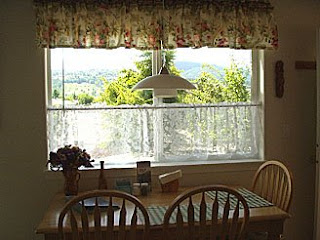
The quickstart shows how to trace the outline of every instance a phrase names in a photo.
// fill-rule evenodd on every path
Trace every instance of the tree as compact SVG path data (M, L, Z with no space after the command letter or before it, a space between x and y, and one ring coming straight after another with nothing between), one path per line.
M144 51L140 57L142 60L135 62L135 64L138 70L139 71L142 78L142 79L144 78L152 75L152 52L150 51Z
M101 96L101 100L107 103L107 105L111 105L132 104L143 104L149 101L143 97L140 92L132 91L132 87L138 82L142 79L139 73L131 69L124 69L120 71L120 72L117 78L113 81L109 81L106 79L104 79L104 90Z
M165 50L165 63L167 67L169 70L170 74L171 74L175 75L180 76L181 73L182 72L178 70L174 64L175 55L175 51L171 50L167 50L166 52Z
M78 103L81 105L87 105L92 103L94 99L94 97L86 93L80 93L77 97Z
M234 61L232 61L230 67L224 69L225 73L224 81L226 86L224 90L225 97L225 101L228 102L245 102L249 100L250 94L246 86L246 81L248 77L249 73L249 70L244 68L239 67Z
M108 81L107 79L103 79L104 83L104 90L100 97L99 101L104 101L109 105L132 104L139 104L152 103L153 99L152 90L136 91L132 91L132 89L138 82L147 77L152 75L152 51L144 51L140 57L143 58L139 61L135 62L138 71L130 69L124 69L120 71L116 79L112 81ZM166 51L166 62L167 66L173 74L178 74L179 72L176 68L173 63L174 57L174 51Z
M192 81L197 87L197 89L191 91L187 94L186 92L182 91L178 94L177 102L186 103L208 103L231 102L245 102L249 100L250 96L249 91L246 85L246 80L248 77L248 69L243 68L238 66L233 60L231 65L223 70L223 73L218 70L213 66L206 64L202 65L202 72L200 76L196 79Z
M53 98L55 99L60 98L60 91L58 89L54 89L52 95Z
M135 64L142 77L145 78L149 76L152 76L152 52L150 51L144 51L141 56L142 60L135 62ZM180 71L175 67L174 63L175 55L175 51L171 50L166 50L165 52L164 50L165 62L166 66L170 72L172 74L176 75L180 75Z
M192 81L197 87L197 89L193 90L188 93L184 91L180 91L178 95L178 102L187 103L215 103L224 101L224 97L223 93L224 87L223 82L216 77L211 71L218 71L214 67L206 64L202 65L202 66L202 72L198 78Z
M249 73L248 69L243 68L233 61L232 64L221 72L212 65L204 64L202 67L202 72L200 76L192 81L198 88L189 92L183 91L179 91L175 101L188 104L193 103L208 103L231 102L244 102L248 101L250 97L250 93L246 85L246 81ZM104 90L101 95L100 100L105 102L109 105L132 104L139 104L152 103L153 98L151 90L137 91L132 91L133 86L143 79L152 75L152 51L144 51L141 56L142 60L135 62L138 71L130 69L125 69L121 70L117 78L113 81L108 81L104 78ZM174 65L175 52L171 50L165 52L166 65L171 74L180 75L180 71ZM172 102L172 98L165 101L168 102Z

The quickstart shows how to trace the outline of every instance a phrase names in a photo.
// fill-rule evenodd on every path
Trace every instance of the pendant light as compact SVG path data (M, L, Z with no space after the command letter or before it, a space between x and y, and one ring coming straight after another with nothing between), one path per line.
M164 98L168 98L177 96L177 90L190 89L196 89L196 87L191 83L187 80L179 76L173 75L171 75L165 65L164 63L158 74L153 76L150 76L142 80L136 84L133 88L133 90L143 89L145 90L150 89L148 90L153 90L153 96L155 97Z
M136 84L133 88L133 90L153 90L153 96L160 98L169 98L177 96L177 90L192 89L197 89L194 85L187 80L179 76L171 75L165 65L165 56L163 50L163 42L161 39L161 52L163 52L163 64L158 74L151 76L147 77ZM163 1L163 10L165 9L164 0ZM162 21L162 30L163 28L163 19Z

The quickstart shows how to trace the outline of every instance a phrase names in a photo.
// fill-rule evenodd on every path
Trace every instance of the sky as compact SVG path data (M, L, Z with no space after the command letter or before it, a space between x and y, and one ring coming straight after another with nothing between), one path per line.
M65 68L69 70L108 69L117 69L130 68L135 69L134 61L139 59L140 52L135 49L128 49L120 48L111 50L101 49L84 49L59 48L51 50L51 66L52 70L57 70L61 69L62 63L62 56L64 56L64 60ZM205 48L197 49L181 48L176 50L176 57L175 61L184 61L214 64L224 67L229 65L232 56L239 63L251 63L251 50L234 50L226 48Z

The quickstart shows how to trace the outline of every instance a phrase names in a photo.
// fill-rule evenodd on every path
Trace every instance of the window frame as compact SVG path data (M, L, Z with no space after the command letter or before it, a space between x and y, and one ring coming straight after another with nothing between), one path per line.
M217 160L213 159L203 160L196 160L196 164L204 164L220 162L220 163L235 162L233 161L239 162L257 160L260 161L264 158L264 91L264 50L252 50L252 68L251 91L251 103L259 105L259 119L256 119L256 121L260 121L261 129L260 127L261 132L259 141L259 155L258 159L238 160L233 159L231 160ZM50 108L52 104L52 89L51 66L51 58L50 49L45 49L44 53L45 63L45 74L46 96L46 109ZM161 51L153 50L152 53L152 74L157 74L162 66L162 56ZM182 165L190 165L190 162L176 161L171 163L166 161L161 161L159 159L151 163L161 166ZM63 76L62 83L62 109L65 109L64 78ZM158 103L162 100L154 97L153 99L154 103ZM48 135L47 137L47 150L48 148ZM110 165L118 165L116 162ZM133 163L129 163L125 166L129 166Z

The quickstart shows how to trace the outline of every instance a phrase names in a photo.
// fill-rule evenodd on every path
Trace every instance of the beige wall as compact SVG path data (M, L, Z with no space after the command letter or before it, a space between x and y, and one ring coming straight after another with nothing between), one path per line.
M266 106L266 126L265 130L266 134L266 152L265 156L267 159L274 158L281 159L289 166L293 173L294 179L294 195L291 210L292 218L286 224L286 235L287 239L312 239L314 204L314 190L315 168L314 162L315 154L316 128L316 72L308 70L296 70L294 67L295 61L299 60L312 61L316 60L316 29L320 27L320 1L315 1L282 0L280 1L274 1L275 14L278 24L280 47L278 51L266 53ZM283 99L276 98L274 94L274 85L273 81L274 77L273 70L274 65L277 60L284 60L285 78L285 91Z
M46 146L44 90L42 51L36 48L35 43L34 23L31 0L0 0L0 143L0 239L43 239L34 234L34 229L41 218L53 194L61 188L63 182L60 175L44 173L44 167L47 157ZM316 60L315 39L316 29L320 24L319 10L320 2L313 0L306 1L290 0L273 1L276 8L275 12L278 22L280 42L280 48L276 51L266 51L266 158L282 159L292 170L294 175L294 195L293 204L291 209L292 217L286 224L286 233L287 239L311 239L313 230L314 181L315 173L312 161L315 151L316 78L315 71L301 70L295 70L294 65L295 60ZM258 164L247 164L240 167L236 165L203 167L198 167L194 170L186 166L183 185L194 185L215 182L233 184L242 184L249 186L253 173ZM285 93L282 99L276 98L274 92L274 65L277 60L284 60L285 74ZM81 189L88 189L96 184L96 173L86 173L80 184ZM108 171L109 175L114 177L124 173L134 177L134 170ZM154 178L160 173L169 169L158 169L154 170Z

